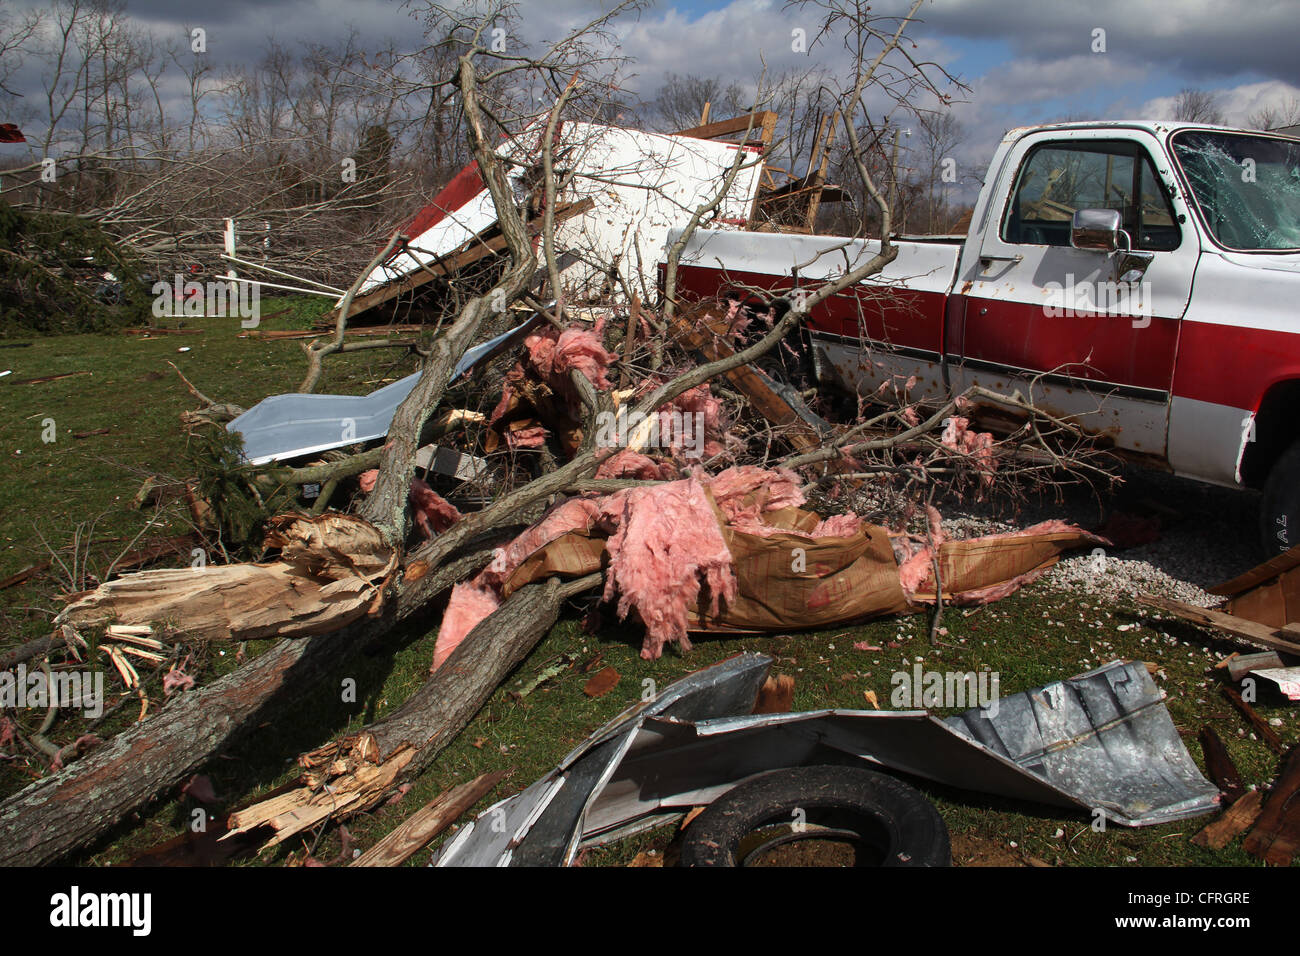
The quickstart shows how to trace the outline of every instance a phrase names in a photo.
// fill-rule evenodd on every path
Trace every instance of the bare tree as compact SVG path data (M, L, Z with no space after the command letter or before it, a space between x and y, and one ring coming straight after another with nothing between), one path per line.
M655 127L666 132L690 128L699 125L706 104L711 106L711 115L719 117L732 116L743 112L748 106L748 101L740 86L734 82L724 85L719 77L704 77L693 74L680 75L670 72L650 105Z
M1300 126L1300 97L1291 96L1284 101L1261 109L1251 114L1247 121L1247 126L1251 128L1266 131L1296 126Z
M1219 96L1216 92L1192 88L1184 88L1175 96L1173 119L1184 122L1215 124L1222 124L1224 120Z
M962 127L949 110L932 112L920 111L917 116L917 133L912 139L915 144L913 152L918 158L917 173L924 191L924 216L928 234L946 230L953 224L949 198L950 191L959 181L959 168L955 154L966 136Z
M27 11L20 15L0 10L0 93L6 98L17 98L22 96L8 85L9 81L21 68L25 58L32 50L33 40L41 29L47 16L41 11Z

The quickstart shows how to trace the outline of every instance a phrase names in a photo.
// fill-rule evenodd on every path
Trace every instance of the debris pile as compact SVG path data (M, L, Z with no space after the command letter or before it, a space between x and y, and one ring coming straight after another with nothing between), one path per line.
M572 175L551 211L560 248L600 253L530 267L504 310L480 294L438 319L433 340L407 342L421 369L363 396L312 394L324 354L346 348L346 322L473 286L470 265L504 275L509 240L477 166L468 167L391 242L337 305L334 346L308 346L310 373L301 392L267 397L248 411L208 401L185 422L227 438L236 461L211 480L181 482L200 536L220 526L221 499L204 488L239 487L245 501L289 507L266 520L262 550L243 562L133 570L178 552L161 548L70 600L55 620L70 647L89 646L80 631L103 629L110 660L131 688L132 657L163 669L162 759L131 763L145 728L55 751L55 776L0 805L0 859L53 860L92 836L90 822L31 835L90 791L99 817L117 818L192 775L227 738L205 716L250 722L280 689L410 620L437 629L427 682L386 716L299 756L300 778L223 820L222 841L266 846L381 804L429 765L552 627L571 599L642 628L641 659L688 653L701 635L810 631L893 615L932 614L932 641L944 610L999 602L1040 578L1068 552L1112 543L1061 519L976 537L958 537L939 509L968 490L990 498L1048 457L1051 434L1079 434L1057 419L1007 438L981 429L980 409L967 392L926 407L908 400L909 379L894 396L845 394L818 372L826 357L799 333L800 309L778 295L645 305L610 280L631 262L653 262L707 187L741 170L718 200L718 218L735 229L773 228L815 216L826 168L775 187L762 161L775 117L756 114L671 137L566 123L555 142L596 146L565 158ZM499 805L508 827L467 826L445 846L440 862L571 863L576 852L667 812L683 812L772 767L772 752L788 756L786 768L827 762L827 748L960 788L1038 801L1137 827L1210 812L1220 793L1192 764L1144 664L1123 661L1004 700L1002 716L977 708L953 717L833 711L753 716L757 698L771 660L749 653L698 673L644 702L575 751L555 773ZM1147 603L1276 652L1245 670L1298 697L1300 678L1280 655L1300 653L1292 630L1300 557L1277 561L1227 586L1223 610L1192 609L1154 596ZM500 780L493 775L444 795L363 858L369 863L404 859L404 840L428 840ZM182 650L167 659L161 637L203 642L283 639L232 673L204 687ZM512 143L509 183L535 238L545 193L536 187L544 141L535 128ZM1277 798L1259 802L1251 853L1288 860L1296 820ZM686 775L651 807L637 798L646 775ZM605 170L646 176L649 162L660 176L658 191L608 183ZM609 694L620 674L592 661L586 696ZM539 822L558 803L585 809L568 824ZM1268 727L1240 695L1231 701L1262 736ZM1228 812L1245 819L1251 799L1240 793ZM1274 793L1294 790L1293 759ZM0 748L18 731L0 714ZM896 507L863 506L880 489Z

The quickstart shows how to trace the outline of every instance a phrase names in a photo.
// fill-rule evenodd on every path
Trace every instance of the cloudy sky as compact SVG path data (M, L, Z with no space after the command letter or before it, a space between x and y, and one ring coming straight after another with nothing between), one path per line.
M1168 118L1174 96L1185 86L1216 91L1228 123L1243 122L1253 111L1300 96L1300 56L1296 56L1300 0L964 0L926 0L911 33L920 55L937 62L969 86L955 109L967 132L966 153L986 158L1004 131L1012 126L1061 118ZM652 95L669 72L715 76L748 84L764 62L774 72L808 65L810 58L834 66L840 51L820 46L802 54L791 50L792 29L817 30L816 11L787 6L781 0L654 0L649 8L619 25L623 53L633 60L625 83L635 94ZM288 45L335 40L353 26L373 40L395 39L409 49L420 42L419 4L377 0L126 0L127 13L160 38L185 37L185 28L200 25L207 31L209 52L219 63L255 58L268 37ZM521 0L522 30L533 40L544 39L609 7L608 0ZM31 0L0 0L0 10L14 11L41 6ZM876 13L901 12L904 0L877 0ZM23 70L30 83L33 63Z

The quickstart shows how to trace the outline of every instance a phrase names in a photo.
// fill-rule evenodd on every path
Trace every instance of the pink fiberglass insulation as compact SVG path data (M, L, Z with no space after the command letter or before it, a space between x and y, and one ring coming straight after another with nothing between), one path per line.
M502 418L510 409L514 391L511 384L512 378L519 378L516 374L519 370L518 365L506 374L501 397L498 403L490 414L488 420L489 424L494 424Z
M940 517L937 509L927 505L926 509L930 527L928 540L912 535L890 536L899 562L900 583L908 602L912 601L915 594L925 586L933 587L933 555L946 538L939 525ZM947 600L960 605L985 604L1007 597L1023 586L1037 579L1047 569L1034 569L1004 582L947 596ZM1023 529L966 539L971 542L985 542L1011 538L1063 533L1073 534L1082 533L1082 529L1063 520L1050 519Z
M562 331L549 326L526 337L524 344L528 351L530 362L543 379L557 392L570 396L572 389L568 372L577 368L596 388L607 389L613 387L605 375L609 365L617 359L617 355L604 349L601 339L604 323L603 317L590 328L580 325L574 325Z
M801 482L797 474L786 468L765 469L758 466L745 465L731 467L710 478L701 473L697 476L704 482L718 505L730 521L733 516L749 511L756 505L759 512L803 505L806 499L800 490ZM753 499L744 500L752 494Z
M969 419L958 416L949 419L940 440L943 445L972 458L981 475L981 483L985 485L991 484L996 467L992 449L993 443L992 435L987 432L974 432L969 429Z
M721 400L711 394L710 384L706 382L684 392L655 411L658 417L654 439L661 449L669 449L675 457L685 452L687 457L699 460L700 456L712 458L725 452L728 438ZM639 401L666 382L667 378L658 375L645 378L637 388L634 399Z
M410 485L409 499L417 526L425 538L431 538L436 534L446 530L460 520L462 516L456 507L448 502L439 495L423 480L414 477Z
M444 614L435 646L432 670L439 668L476 625L496 610L501 602L496 594L479 586L476 581L454 585Z
M701 450L696 444L696 415L703 426L697 430L704 436L703 455L711 458L724 452L725 431L722 420L722 402L711 394L710 385L706 382L684 392L672 401L671 406L660 408L660 443L670 445L675 452L680 451L688 444L695 457L700 457ZM679 424L691 434L684 436L675 433L674 425Z
M604 594L605 601L619 594L618 613L621 620L634 608L647 629L640 656L649 661L661 656L664 644L676 640L685 651L691 649L687 634L687 612L699 601L701 578L709 593L711 614L719 614L721 602L734 600L738 589L730 554L703 486L694 478L620 492L605 499L601 514L618 526L607 545L610 561Z
M796 534L809 538L844 537L855 535L861 531L863 522L861 518L851 513L836 515L821 521L811 531L803 532L774 526L766 522L761 514L755 509L743 509L736 512L735 517L728 519L728 526L737 531L762 537L768 537L780 534Z
M927 538L909 535L892 536L891 540L895 547L895 555L899 562L900 584L907 600L911 601L915 593L931 576L935 552L946 538L941 526L941 515L933 506L925 505L928 527Z
M546 513L541 520L526 530L497 552L493 560L473 581L480 586L499 591L514 572L527 558L542 548L571 531L587 531L598 523L601 513L601 498L570 498L558 504Z
M643 480L670 480L676 477L677 469L670 463L657 461L646 455L625 448L612 456L599 466L595 474L595 479L612 479L623 478Z
M967 606L987 604L1004 598L1037 579L1049 569L1044 567L1028 571L1009 580L977 589L973 589L945 597L952 605Z
M555 506L541 520L518 536L505 547L499 550L486 568L468 582L456 585L453 589L439 629L432 670L436 670L477 624L501 604L500 596L504 583L521 563L538 550L570 531L590 529L599 519L600 508L598 499L571 498Z
M846 513L825 518L809 533L812 538L833 537L845 537L858 534L862 527L862 519L853 513Z
M549 431L545 426L536 425L523 428L506 430L505 435L507 446L511 449L532 448L541 447L545 444Z
M413 510L413 517L420 532L426 538L431 538L436 534L445 530L460 520L461 514L455 507L440 496L425 481L413 477L408 495L408 501ZM358 477L359 486L362 493L370 494L376 485L379 472L377 468L362 472Z

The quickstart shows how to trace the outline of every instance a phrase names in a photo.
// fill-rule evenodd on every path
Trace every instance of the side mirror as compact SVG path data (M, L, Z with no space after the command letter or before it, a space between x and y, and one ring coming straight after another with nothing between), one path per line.
M1112 253L1122 248L1120 238L1123 234L1121 214L1117 211L1112 209L1079 209L1074 212L1071 225L1071 246L1077 249L1098 251Z

